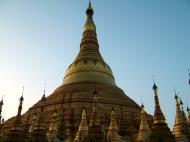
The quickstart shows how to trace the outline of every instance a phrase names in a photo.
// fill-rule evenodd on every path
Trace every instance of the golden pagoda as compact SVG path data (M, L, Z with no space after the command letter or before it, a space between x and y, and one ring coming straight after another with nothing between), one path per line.
M118 133L119 130L118 127L116 119L116 115L114 110L112 110L111 113L111 117L110 124L108 130L107 138L108 142L119 142L120 141L120 137Z
M155 109L154 114L153 120L154 118L152 129L152 131L149 139L148 142L175 142L175 139L166 122L165 116L164 116L160 107L158 96L158 88L154 82L153 88L154 92Z
M3 122L4 124L2 117L2 110L3 102L3 98L0 102L0 142L4 141L3 140Z
M96 26L93 20L94 11L92 7L91 3L89 3L86 13L87 17L86 21L84 25L82 37L80 44L80 49L78 54L74 61L70 64L68 68L64 77L63 82L59 87L57 87L53 93L47 97L43 96L41 100L31 107L26 113L22 115L22 121L24 124L27 120L27 116L29 116L28 124L34 133L37 124L34 126L33 114L37 113L36 123L38 122L39 116L43 115L43 131L49 132L49 127L52 121L52 116L56 107L57 113L57 120L59 120L57 128L58 126L57 136L61 137L64 141L71 142L73 141L77 133L81 120L81 113L84 107L87 115L87 122L89 126L89 133L93 133L102 138L105 137L110 120L110 111L113 107L116 114L120 114L120 106L124 107L123 108L122 112L128 115L124 120L126 124L130 124L133 129L126 132L130 134L130 140L135 140L137 131L140 123L140 106L131 99L124 93L124 91L117 86L111 69L100 54L96 31ZM5 122L4 126L4 130L5 134L8 134L13 125L12 122L16 119L14 117ZM95 95L94 92L96 92L98 102L94 99ZM93 102L97 105L94 112ZM135 115L135 120L130 120L128 123L128 118L134 118ZM43 101L43 111L41 111L42 103ZM99 116L94 117L93 114L98 114ZM117 117L115 121L119 121L119 117ZM33 136L33 133L29 134Z
M188 106L187 107L187 111L188 121L190 125L190 110Z
M176 142L188 142L187 136L186 136L184 132L185 132L185 129L183 119L182 112L180 106L179 98L178 98L177 94L175 94L176 104L176 115L175 122L173 130L174 137L175 135Z
M86 137L87 139L88 133L88 126L86 118L86 114L85 109L83 109L81 123L80 122L79 128L77 132L76 136L74 140L74 142L77 142L85 140Z
M86 11L87 18L83 28L83 32L79 52L74 60L67 69L62 84L55 89L53 93L46 97L45 90L41 99L22 115L21 114L23 103L23 94L20 101L17 115L4 122L1 123L2 116L1 115L3 101L0 102L0 142L81 142L190 142L190 112L188 108L188 121L184 111L182 101L180 103L176 94L176 116L173 133L170 130L160 106L158 94L158 88L154 81L154 85L153 85L155 108L153 117L145 112L143 104L141 107L126 95L123 90L118 87L116 83L111 69L107 63L104 60L99 50L99 45L96 32L96 26L93 19L94 11L90 1Z
M57 114L56 110L55 110L52 117L52 120L50 124L49 129L47 133L48 142L49 141L56 142L57 140Z
M12 127L10 130L10 133L8 135L6 140L4 141L7 142L20 142L25 140L24 129L24 127L22 125L21 115L24 98L23 97L23 93L22 91L22 95L19 100L19 105L17 114Z
M144 106L142 103L141 110L141 122L139 130L137 137L137 138L136 142L147 142L150 136L151 132L151 130L147 121L146 114L144 110Z
M190 132L190 110L188 106L187 107L187 112L188 124L189 134Z

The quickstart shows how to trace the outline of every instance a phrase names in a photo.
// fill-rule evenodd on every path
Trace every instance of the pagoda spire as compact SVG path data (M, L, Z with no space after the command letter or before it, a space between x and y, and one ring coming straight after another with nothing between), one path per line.
M17 120L18 118L20 122L21 121L20 118L21 120L21 115L23 102L24 100L23 93L22 91L22 95L19 100L20 103L19 104L17 116Z
M42 102L46 101L46 84L45 82L43 93L41 100Z
M149 138L151 133L151 130L147 122L145 110L144 112L144 106L142 103L141 108L141 121L139 131L137 137L137 141L135 142L144 142L148 141Z
M57 140L57 135L56 137L57 131L57 112L55 109L52 116L52 119L49 127L49 131L47 133L47 137L49 142L56 142Z
M97 141L101 141L102 139L102 135L100 122L100 118L98 102L97 92L95 90L94 92L93 103L92 112L90 118L89 133L88 137L89 135L91 138L89 139L95 139L96 137Z
M3 102L3 96L0 102L0 125L2 122L2 107L4 103Z
M167 124L165 120L165 117L162 112L160 106L158 96L158 88L155 82L154 83L153 87L154 93L154 95L155 107L153 119L154 119L152 129L152 131L148 142L156 142L158 141L163 142L161 141L166 142L175 142L175 139Z
M23 96L24 88L23 86L22 95L19 100L19 105L17 115L15 119L13 127L12 127L8 136L6 142L14 142L12 141L16 142L20 142L22 141L24 142L26 137L26 135L24 133L24 127L22 126L21 117L22 107L24 99Z
M29 129L29 133L30 135L33 131L37 120L37 114L36 112L33 114L32 121L31 125Z
M22 94L19 100L19 105L17 114L15 122L15 124L20 125L21 125L21 115L23 103L24 99L23 95L24 91L24 87L23 86Z
M96 31L96 27L93 20L93 13L94 13L91 3L91 1L89 1L89 4L87 9L86 10L87 18L86 22L84 26L84 31L93 30L91 31Z
M183 122L182 113L180 106L180 102L178 97L176 93L175 92L176 107L176 115L175 122L173 130L174 137L175 135L176 142L182 142L180 141L186 142L188 141L187 138L184 133L184 126Z
M119 131L116 118L116 114L113 108L111 112L111 117L110 124L108 129L107 138L108 142L119 142L120 141L120 137L118 133L118 129Z
M187 107L188 120L188 121L190 125L190 110L188 106Z
M0 102L0 142L3 142L3 124L2 113L3 99L2 97L2 100Z
M190 137L189 126L186 114L185 114L183 106L184 105L181 99L180 100L181 110L183 123L184 131L183 131L188 140L190 141Z
M155 125L157 123L166 123L165 120L165 116L164 116L160 107L158 96L158 88L155 82L154 83L153 88L154 92L154 96L155 106L154 117L154 121Z
M93 14L94 12L90 1L87 10L86 8L86 13L87 17L86 21L84 25L83 31L83 35L82 40L80 46L80 51L75 61L77 63L82 60L83 61L92 60L97 62L98 61L99 61L105 64L105 63L99 52L99 46L96 33L96 27L93 20Z
M35 121L33 129L30 135L29 141L32 142L48 142L45 128L45 124L44 119L45 115L44 111L44 107L46 100L42 99L40 103L41 103L40 112L37 114L36 121Z
M83 141L86 137L87 139L88 133L88 126L86 118L86 113L85 109L83 109L81 122L80 123L79 128L77 132L76 136L74 140L74 142L78 142Z
M108 84L115 85L115 80L109 65L106 64L100 53L99 49L99 45L96 32L96 26L93 20L93 16L94 12L91 2L90 1L86 10L86 21L84 25L83 30L82 38L80 44L80 49L78 54L73 63L68 68L64 78L63 84L79 83L84 82L90 82L103 83ZM89 77L92 76L94 77Z
M187 112L188 120L188 124L189 128L188 126L189 129L189 133L190 131L190 110L188 106L187 107Z
M98 102L97 92L95 90L94 93L93 102L93 106L92 110L93 108L90 121L90 127L94 125L99 126L100 124L99 116L99 112L97 111L99 111Z

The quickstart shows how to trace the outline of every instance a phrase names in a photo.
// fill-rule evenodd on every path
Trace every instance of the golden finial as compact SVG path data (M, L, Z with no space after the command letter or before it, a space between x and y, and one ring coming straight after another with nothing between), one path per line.
M93 21L93 16L92 18L94 11L93 13L93 9L91 5L91 1L89 1L89 4L87 10L86 8L87 20L84 26L84 31L89 30L96 31L96 27Z
M175 97L176 101L178 98L177 92L175 88L174 89Z
M44 94L45 96L46 88L46 81L44 84Z
M142 102L141 107L141 109L144 109L144 104Z
M47 100L46 99L46 95L45 97L46 93L46 83L45 81L44 86L43 95L41 99L43 101Z
M93 14L93 9L91 3L91 1L89 0L89 4L87 10L86 9L86 13L88 16L92 16Z
M23 97L24 91L24 85L22 88L22 94L20 98L20 102L22 103L24 99Z
M155 80L155 76L153 74L153 81L154 85L153 86L153 90L157 90L157 86Z

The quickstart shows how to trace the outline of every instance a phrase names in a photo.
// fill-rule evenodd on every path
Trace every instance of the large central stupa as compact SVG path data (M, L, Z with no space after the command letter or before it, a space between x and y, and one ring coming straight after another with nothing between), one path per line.
M134 141L137 135L139 127L140 121L140 112L141 108L131 99L116 85L115 80L110 67L104 60L99 51L99 46L97 38L96 29L93 19L93 10L90 3L86 11L87 19L84 25L82 39L80 45L80 51L75 59L68 68L65 75L62 85L57 88L53 93L47 97L43 95L42 99L29 109L22 117L23 126L24 125L30 126L32 123L34 114L38 114L43 110L43 117L44 121L43 122L45 126L45 131L49 130L50 123L51 123L53 114L56 110L58 119L64 119L57 124L63 126L64 137L65 141L73 141L76 135L81 119L81 115L84 108L85 108L87 118L86 118L88 125L89 125L98 119L101 127L102 132L107 130L110 122L110 113L114 108L114 114L121 130L125 130L126 132L120 132L122 136L122 133L127 134L127 139ZM12 126L14 121L14 117L5 123L4 128L7 132ZM122 123L120 121L122 116ZM97 109L94 115L95 109ZM126 126L126 128L121 128Z

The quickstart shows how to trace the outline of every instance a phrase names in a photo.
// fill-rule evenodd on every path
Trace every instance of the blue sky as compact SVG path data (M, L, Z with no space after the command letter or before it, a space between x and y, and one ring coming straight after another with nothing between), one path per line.
M188 86L188 74L187 69L190 68L190 7L190 0L121 0L117 1L113 0L92 0L92 4L94 9L94 20L97 27L97 31L101 54L112 69L116 80L117 85L125 91L127 95L140 104L142 99L148 113L153 114L154 110L154 106L152 86L153 83L152 78L153 74L158 85L161 107L166 117L170 127L173 127L175 112L174 88L180 92L180 96L184 102L185 106L190 104L190 86ZM3 114L6 119L17 114L18 101L22 91L22 86L25 86L24 96L25 98L23 111L25 111L41 98L44 87L44 82L48 83L46 90L48 96L62 83L66 69L78 53L84 23L86 19L85 10L89 0L19 0L1 0L0 3L0 66L0 98L4 93L4 101Z

